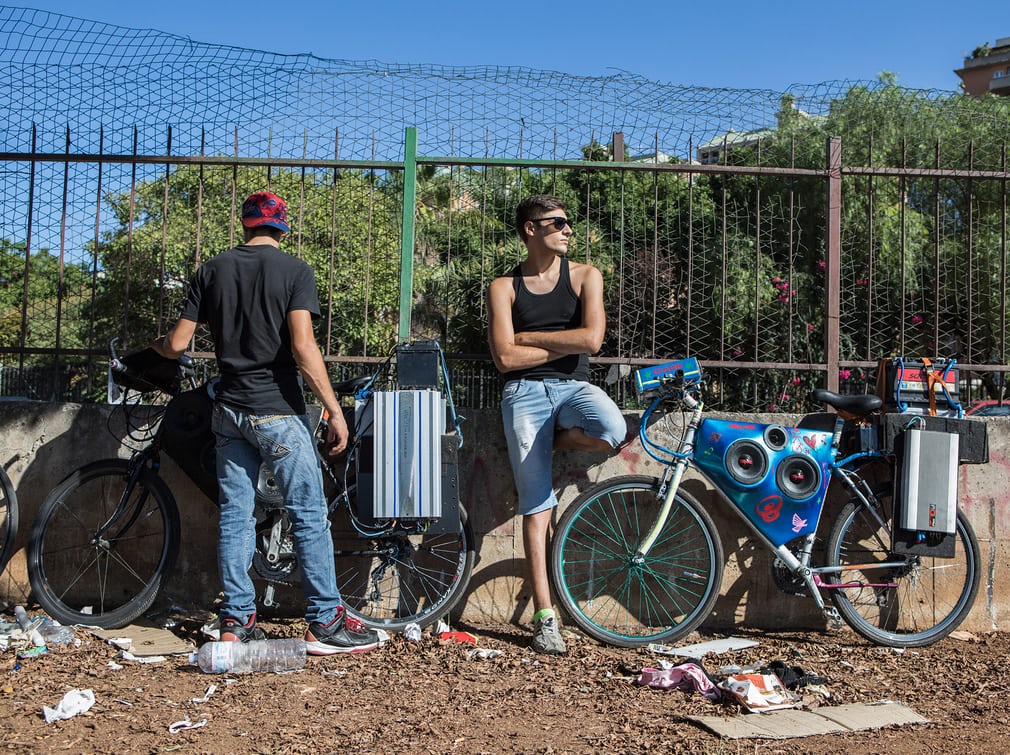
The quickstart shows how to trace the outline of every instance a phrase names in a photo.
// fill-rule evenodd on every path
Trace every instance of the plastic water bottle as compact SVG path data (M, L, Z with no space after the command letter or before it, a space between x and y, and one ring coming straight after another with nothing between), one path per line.
M18 605L14 607L14 614L19 625L23 632L28 635L33 646L38 647L45 647L45 640L38 631L36 621L29 618L25 610L22 606Z
M14 607L14 614L21 629L26 632L31 632L33 628L31 619L28 616L23 606L18 605Z
M240 642L208 642L200 647L198 653L191 654L190 661L198 665L204 673L245 673L257 671L272 672L294 670L304 667L306 660L306 646L303 638L286 639L257 640L244 643Z
M75 630L71 627L58 624L46 618L39 627L38 631L48 648L57 645L67 645L71 643L75 640Z

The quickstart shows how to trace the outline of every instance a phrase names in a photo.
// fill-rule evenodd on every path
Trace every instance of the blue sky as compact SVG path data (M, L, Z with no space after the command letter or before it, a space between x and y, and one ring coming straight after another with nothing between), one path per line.
M124 3L120 0L24 0L7 4L41 9L133 28L151 28L207 42L288 54L311 53L321 58L457 65L516 65L586 76L603 76L624 70L662 83L703 87L784 90L795 84L871 80L884 69L896 73L900 86L955 91L960 81L953 72L976 46L1010 35L1005 3L983 2L852 0L843 4L814 0L759 3L727 0L714 4L651 0L632 2L587 0L571 3L519 3L443 0L425 4L412 0L369 0L350 3L337 0L243 0L182 0Z

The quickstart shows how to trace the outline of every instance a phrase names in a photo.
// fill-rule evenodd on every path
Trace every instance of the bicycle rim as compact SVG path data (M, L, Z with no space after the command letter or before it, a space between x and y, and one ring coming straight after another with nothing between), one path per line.
M332 524L338 588L347 611L370 627L401 632L410 622L424 627L447 615L462 598L470 578L474 556L474 538L465 511L460 507L460 529L454 533L413 535L400 534L369 539L353 531L347 522L344 507L338 507L341 514Z
M569 616L589 635L605 643L626 647L642 646L651 642L672 641L688 634L708 616L719 593L723 566L721 545L714 524L705 510L690 496L681 491L655 544L643 560L634 559L636 549L659 513L658 481L645 477L616 478L585 493L569 506L558 525L552 548L551 569L560 602Z
M16 495L12 484L5 470L0 467L0 494L2 498L0 502L0 572L2 572L13 553L18 531L18 505Z
M171 573L179 548L179 519L174 500L163 482L145 469L131 493L125 511L101 535L97 534L116 510L128 480L129 466L125 460L106 460L78 469L46 497L34 526L29 547L28 571L33 593L44 609L63 624L84 624L110 628L122 627L142 615L153 603L161 587Z
M829 566L862 565L900 561L905 565L900 567L852 569L829 577L828 583L854 586L828 589L843 619L859 634L874 643L896 647L918 647L932 644L945 637L960 624L972 608L980 581L980 557L977 539L970 524L960 511L957 517L954 558L936 558L920 555L898 555L890 552L891 496L879 496L881 503L880 518L886 526L882 526L860 502L850 502L844 507L834 525L827 546Z

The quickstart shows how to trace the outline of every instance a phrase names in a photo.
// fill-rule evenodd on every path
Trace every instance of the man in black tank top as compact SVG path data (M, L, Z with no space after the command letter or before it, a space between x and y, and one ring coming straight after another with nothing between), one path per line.
M600 350L605 332L602 274L592 265L570 261L566 254L573 230L563 202L554 196L536 195L523 199L516 211L516 232L527 247L527 257L508 274L493 281L488 290L490 351L496 366L506 377L501 406L504 428L518 495L518 511L523 517L523 540L533 599L534 649L541 653L560 654L567 651L552 607L547 567L548 538L553 511L557 504L552 477L552 455L554 448L609 453L625 438L628 428L622 413L604 391L589 383L589 355Z

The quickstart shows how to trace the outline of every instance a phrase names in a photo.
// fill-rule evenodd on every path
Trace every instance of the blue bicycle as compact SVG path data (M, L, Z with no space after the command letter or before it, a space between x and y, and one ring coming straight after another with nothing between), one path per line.
M963 512L950 512L948 532L905 532L895 519L896 454L884 444L858 441L879 434L880 426L871 422L883 404L878 396L843 396L818 388L811 397L838 412L807 415L796 427L703 417L702 373L693 357L641 370L635 376L642 394L655 396L641 418L639 436L646 451L666 466L661 477L623 476L601 482L579 496L561 516L552 545L551 572L561 605L579 627L603 643L627 647L679 640L700 625L710 613L720 593L724 564L720 535L708 511L680 485L686 469L693 464L774 556L772 578L780 591L812 597L833 629L844 623L873 643L896 647L927 646L945 637L965 619L975 602L981 576L978 540ZM833 479L844 488L847 500L829 527L826 540L818 537L827 491ZM671 440L660 440L661 428L665 427Z

